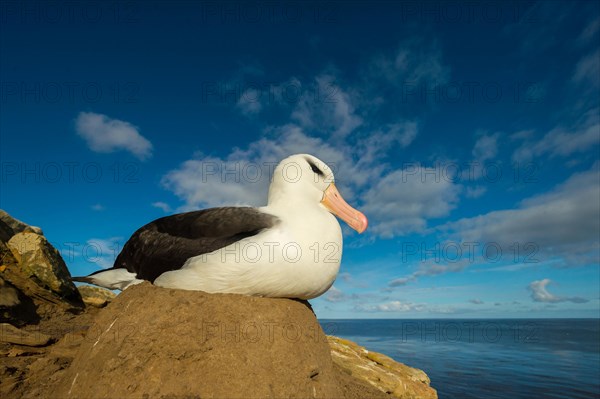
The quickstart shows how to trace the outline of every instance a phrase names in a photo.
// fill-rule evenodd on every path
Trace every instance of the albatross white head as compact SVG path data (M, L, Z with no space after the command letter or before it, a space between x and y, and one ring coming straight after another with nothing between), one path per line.
M341 219L360 234L365 231L368 225L367 219L364 214L350 206L342 197L335 185L333 172L329 166L314 156L307 154L295 154L281 161L275 169L269 190L268 201L268 207L280 205L289 207L298 204L313 206L320 206Z

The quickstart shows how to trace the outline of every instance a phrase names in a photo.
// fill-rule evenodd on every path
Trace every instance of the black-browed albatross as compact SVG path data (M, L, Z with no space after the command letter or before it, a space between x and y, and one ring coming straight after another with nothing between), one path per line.
M345 202L335 186L333 172L324 162L309 154L297 154L282 160L275 169L268 192L268 204L263 207L221 207L178 214L157 219L137 230L126 243L111 269L100 270L85 277L77 277L72 280L90 283L112 289L123 289L146 280L163 287L211 292L232 293L270 297L283 297L309 299L321 295L331 287L339 270L342 252L342 235L341 228L334 215L345 221L351 227L361 234L367 227L367 217Z

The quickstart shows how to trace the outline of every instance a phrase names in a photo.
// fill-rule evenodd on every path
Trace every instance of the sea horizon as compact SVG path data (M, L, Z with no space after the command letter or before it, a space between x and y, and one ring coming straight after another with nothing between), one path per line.
M600 316L598 317L492 317L488 318L484 317L477 317L469 318L471 317L451 318L438 317L432 318L409 318L411 317L403 318L330 318L332 317L325 318L321 318L317 317L319 321L322 320L506 320L521 319L526 320L530 319L539 320L575 320L579 319L586 320L600 320Z
M423 370L429 377L440 398L528 399L532 398L585 399L599 396L600 389L600 318L445 318L413 319L318 319L325 333L354 341L368 350L382 353L408 366Z

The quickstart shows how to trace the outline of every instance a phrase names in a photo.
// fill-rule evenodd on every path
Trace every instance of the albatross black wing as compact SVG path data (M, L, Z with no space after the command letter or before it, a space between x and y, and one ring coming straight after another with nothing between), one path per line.
M247 207L221 207L178 214L157 219L137 230L126 243L115 261L113 268L108 270L125 269L129 272L136 274L136 278L153 281L164 272L180 269L189 258L211 252L229 245L237 241L257 234L261 231L275 225L279 219L275 216L264 213L255 208ZM93 275L107 272L107 270L100 270L87 277L79 278L75 281L94 282Z

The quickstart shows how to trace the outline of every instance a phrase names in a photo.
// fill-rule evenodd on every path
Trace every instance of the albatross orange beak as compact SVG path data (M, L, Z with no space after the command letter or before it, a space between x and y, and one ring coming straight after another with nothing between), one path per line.
M365 231L368 225L368 221L365 215L359 211L351 207L343 198L337 189L334 183L331 183L325 191L321 203L332 213L347 223L348 225L359 233L361 233Z

